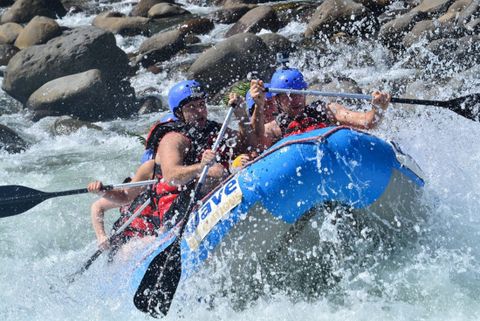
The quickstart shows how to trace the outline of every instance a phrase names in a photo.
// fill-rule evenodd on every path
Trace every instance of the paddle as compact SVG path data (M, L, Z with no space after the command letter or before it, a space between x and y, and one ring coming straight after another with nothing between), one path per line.
M23 213L42 202L50 198L62 196L81 194L89 192L86 188L56 192L43 192L28 187L17 185L6 185L4 186L0 186L0 218L12 216ZM145 181L104 186L104 190L110 190L126 188L136 187L154 184L157 180L149 180Z
M422 105L429 105L446 108L464 117L475 121L479 121L480 110L480 93L476 93L445 101L431 100L414 99L391 97L391 103L398 103ZM274 93L280 93L295 94L319 96L330 97L335 97L368 100L372 100L372 96L370 95L347 93L324 92L313 90L299 90L289 89L267 88L265 90Z
M107 242L110 244L116 243L117 239L121 234L130 224L133 220L139 216L142 212L151 202L151 198L150 197L143 203L141 207L137 209L123 225L119 228L108 238ZM100 248L83 264L81 268L71 275L67 276L67 280L71 283L74 282L76 277L82 274L87 270L88 270L91 265L106 249Z
M160 313L164 315L168 313L170 307L181 277L182 268L181 261L181 246L182 238L186 225L189 220L201 189L204 183L209 166L207 165L203 169L197 184L191 197L187 207L186 214L180 222L180 229L175 241L153 259L149 265L143 278L134 296L134 304L140 310L154 317L158 317ZM228 111L227 115L212 149L215 152L218 148L223 138L233 112L234 107L230 107Z

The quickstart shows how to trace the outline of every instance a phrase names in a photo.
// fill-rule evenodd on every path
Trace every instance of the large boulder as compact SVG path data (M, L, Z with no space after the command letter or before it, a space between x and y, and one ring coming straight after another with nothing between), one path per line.
M10 61L6 70L2 87L8 94L24 104L32 93L44 84L54 79L92 69L101 69L103 79L111 84L116 85L132 72L127 55L121 49L116 46L116 40L112 33L103 30L95 27L81 27L66 32L61 36L53 39L46 44L29 47L16 54Z
M142 17L127 17L122 14L115 12L106 12L96 16L92 23L92 25L97 27L111 32L117 34L124 36L133 36L141 34L145 35L149 35L149 19Z
M271 52L276 54L280 52L285 53L290 53L294 51L295 49L295 45L287 38L281 35L274 33L266 33L268 34L263 34L259 36L264 42L270 50Z
M275 12L271 6L259 6L249 11L243 16L230 28L226 34L226 38L239 33L256 33L263 29L267 29L276 32L281 27Z
M1 19L1 23L11 22L22 23L26 23L30 21L33 17L37 16L45 16L51 18L63 17L67 13L65 9L60 0L16 0L14 4L2 15Z
M177 5L168 3L159 3L150 8L148 12L148 17L153 19L164 18L174 16L182 15L186 14L190 14L190 12Z
M207 50L199 56L195 62L189 69L189 73L192 79L196 79L208 85L207 89L212 93L215 93L238 80L246 78L248 73L254 71L258 72L259 77L265 79L270 78L271 72L270 65L273 61L268 48L261 38L253 34L247 33L238 34L226 39Z
M140 2L134 6L131 12L130 13L131 16L136 16L147 17L148 15L149 10L155 5L161 3L174 3L174 0L140 0Z
M0 44L0 66L6 66L10 60L19 50L18 48L12 45L8 44Z
M6 23L1 25L0 26L0 43L5 44L13 44L18 36L24 28L19 24L15 23Z
M0 125L0 149L6 150L9 153L18 153L25 150L27 146L25 142L16 132L4 125Z
M185 48L185 33L178 30L173 30L171 31L158 33L146 40L140 45L139 52L136 62L141 64L142 66L147 67L155 64L155 63L164 61L169 59L181 50Z
M15 42L15 46L21 49L34 45L46 43L49 40L60 35L62 32L61 28L56 21L50 18L40 16L36 16L29 22L18 36Z
M135 107L133 96L122 95L122 97L113 93L107 82L103 81L101 71L97 69L93 69L85 72L79 73L58 78L46 83L34 92L29 98L27 102L27 107L33 111L35 120L47 116L71 115L82 120L101 120L127 116L135 112Z
M325 0L316 10L307 27L305 34L306 37L313 37L321 33L329 36L337 32L342 31L351 34L359 33L372 32L376 22L375 21L373 13L368 9L362 5L351 0Z

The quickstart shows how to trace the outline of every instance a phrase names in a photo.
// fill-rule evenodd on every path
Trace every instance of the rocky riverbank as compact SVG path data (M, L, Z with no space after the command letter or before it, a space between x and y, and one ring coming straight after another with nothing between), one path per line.
M480 19L479 0L356 0L293 1L217 0L191 0L178 3L172 0L108 1L32 0L0 1L2 8L0 31L0 60L4 74L2 88L12 99L12 106L22 106L27 117L36 121L47 116L69 116L80 121L96 121L130 117L138 113L155 112L162 108L163 92L154 85L147 90L135 87L135 79L142 76L163 74L164 78L195 78L206 83L212 97L218 97L235 82L245 80L250 72L256 71L261 78L268 79L275 68L275 53L289 51L299 67L314 69L317 63L335 65L336 50L350 50L352 55L362 55L354 44L361 42L374 45L379 44L385 48L385 63L390 66L399 66L412 71L393 79L379 79L366 86L358 86L352 77L346 77L341 70L320 77L311 75L309 81L316 88L343 91L353 90L366 92L379 87L395 91L395 95L416 95L419 80L431 79L437 85L448 83L455 93L470 91L467 85L450 80L455 73L478 74L480 55ZM17 152L26 148L21 135L10 130L8 135L1 135L0 147L8 145L7 151ZM89 23L76 26L64 25L65 18L88 17ZM432 99L438 91L426 88L421 91ZM295 25L295 32L288 35L277 33ZM3 107L1 113L18 112L17 108ZM361 64L372 65L367 54ZM121 46L118 42L129 43L128 50Z

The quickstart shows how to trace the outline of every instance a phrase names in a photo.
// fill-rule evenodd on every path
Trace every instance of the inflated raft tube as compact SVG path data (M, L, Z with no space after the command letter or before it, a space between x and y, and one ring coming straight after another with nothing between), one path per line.
M302 226L301 232L295 232L296 248L308 248L319 243L318 230L312 228L311 224L305 224L311 217L311 209L326 204L339 204L352 212L380 225L392 233L404 233L405 229L413 229L424 218L418 209L420 205L419 195L424 185L420 170L413 160L393 144L371 135L345 127L328 127L285 138L277 143L240 171L226 180L202 200L201 205L191 216L185 231L182 243L182 276L186 277L200 266L208 257L233 252L254 253L259 260L276 250L287 235L292 243L292 227ZM144 257L135 272L131 287L136 288L153 258L174 241L175 233L171 231L160 246Z

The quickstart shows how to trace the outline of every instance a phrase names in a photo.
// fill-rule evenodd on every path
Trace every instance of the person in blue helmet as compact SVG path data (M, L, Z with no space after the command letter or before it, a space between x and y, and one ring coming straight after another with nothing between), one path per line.
M278 94L274 96L280 111L275 120L268 122L265 121L265 87L262 80L251 80L250 94L256 106L252 115L252 125L260 140L264 148L267 148L283 137L304 132L318 128L334 125L344 125L362 129L369 129L374 127L379 121L383 113L388 107L390 96L389 94L376 91L372 94L372 110L365 112L360 112L352 111L340 104L332 102L323 105L319 104L315 106L306 106L305 96L296 94ZM273 75L270 82L271 88L292 89L302 90L307 89L308 85L299 69L289 68L284 68L276 71Z
M211 165L207 174L204 192L209 190L228 174L228 162L221 152L218 156L210 149L220 129L221 124L209 120L206 105L206 95L200 83L194 80L187 80L179 83L172 87L168 96L170 110L179 120L158 126L150 136L153 142L154 160L141 165L132 180L133 182L151 178L157 178L159 182L148 190L153 205L138 218L146 221L144 225L149 231L143 231L141 236L154 234L161 227L164 222L173 218L169 208L180 193L193 183L207 164ZM226 150L233 148L235 153L241 153L246 151L249 145L256 145L256 140L244 108L234 108L234 114L240 119L238 132L231 130L227 131L224 141L229 141L230 147L222 146L219 150ZM118 204L127 204L142 194L143 188L133 188L126 190L104 192L102 183L97 181L88 184L88 191L96 193L102 193L103 197ZM242 100L238 95L231 93L228 105L241 106ZM137 231L142 228L141 222L133 220Z

